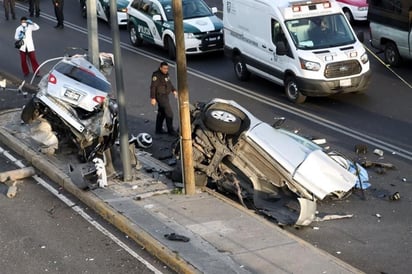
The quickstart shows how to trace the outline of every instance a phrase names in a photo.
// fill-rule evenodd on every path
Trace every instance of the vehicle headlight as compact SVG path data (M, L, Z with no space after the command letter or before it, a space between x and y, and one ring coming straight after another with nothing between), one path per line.
M195 37L193 33L185 33L184 35L186 39L195 39Z
M364 64L368 62L368 56L366 52L360 57L361 62Z
M123 12L126 13L127 12L127 8L117 8L118 13L119 12Z
M307 70L315 71L319 71L321 67L319 63L311 61L305 60L306 59L299 58L301 64L301 68Z

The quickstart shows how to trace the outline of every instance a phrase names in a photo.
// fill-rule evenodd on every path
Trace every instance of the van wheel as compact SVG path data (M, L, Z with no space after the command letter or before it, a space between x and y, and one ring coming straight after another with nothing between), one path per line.
M394 66L399 66L401 62L401 58L398 51L396 44L392 42L386 42L384 52L385 60L389 65Z
M237 133L240 129L242 120L234 113L228 108L220 107L215 108L211 107L206 112L204 118L204 122L206 127L213 131L217 132L221 132L225 134L233 134Z
M176 58L176 48L173 41L171 37L168 36L166 39L166 43L165 46L168 51L168 55L171 60L175 60Z
M143 39L141 38L140 37L138 32L137 31L135 26L133 25L131 25L129 31L129 35L130 41L133 46L141 46L143 43Z
M286 80L285 81L285 92L289 100L293 102L298 104L302 103L306 100L306 96L301 93L298 88L297 81L296 83L296 78L293 76L287 76Z
M234 70L237 77L240 81L246 81L250 79L250 73L247 69L246 65L243 61L240 56L236 56L234 60Z

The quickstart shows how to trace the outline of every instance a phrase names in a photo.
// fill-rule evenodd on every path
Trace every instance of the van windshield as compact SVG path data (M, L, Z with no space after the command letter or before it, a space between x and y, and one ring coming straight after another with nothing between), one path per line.
M319 49L342 46L354 43L356 39L349 25L345 19L343 14L332 14L334 15L329 15L289 20L285 22L287 28L294 43L297 48L305 50Z

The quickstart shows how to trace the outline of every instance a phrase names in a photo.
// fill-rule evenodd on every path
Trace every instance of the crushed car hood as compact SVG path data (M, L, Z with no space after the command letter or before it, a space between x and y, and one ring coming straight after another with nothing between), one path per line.
M290 173L295 181L321 200L329 194L337 192L348 192L356 183L357 177L344 168L325 153L323 152L321 148L309 140L281 129L276 129L265 123L258 123L246 132L247 137L251 139L258 145L271 157Z

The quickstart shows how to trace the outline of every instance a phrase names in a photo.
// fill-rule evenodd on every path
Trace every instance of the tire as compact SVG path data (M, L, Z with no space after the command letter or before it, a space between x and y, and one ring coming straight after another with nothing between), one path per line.
M241 81L248 81L250 78L250 73L247 69L246 65L240 56L236 56L234 59L234 71L237 78Z
M347 8L346 7L343 11L345 16L350 23L352 24L354 21L353 15L352 15L351 11Z
M296 78L293 76L287 76L284 84L285 86L285 92L288 99L293 102L299 104L303 103L306 99L306 96L301 93L298 88L297 81L296 83Z
M165 48L167 49L168 53L169 59L174 60L176 60L176 48L174 43L171 37L169 35L166 39Z
M397 47L395 43L389 41L385 44L384 53L386 63L392 66L396 67L400 65L402 60L401 61L401 57L399 54Z
M206 112L204 118L204 122L207 128L211 130L216 132L220 132L226 134L236 134L240 129L242 121L241 121L240 117L228 108L220 107L215 108L211 107Z
M25 124L30 124L38 118L40 114L37 104L34 102L34 98L32 98L24 107L21 114L21 118Z
M131 25L129 29L129 37L130 41L133 46L141 46L143 43L143 39L141 38L140 37L138 32L137 31L135 26L133 25Z

